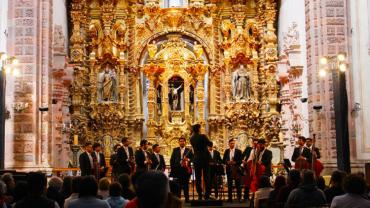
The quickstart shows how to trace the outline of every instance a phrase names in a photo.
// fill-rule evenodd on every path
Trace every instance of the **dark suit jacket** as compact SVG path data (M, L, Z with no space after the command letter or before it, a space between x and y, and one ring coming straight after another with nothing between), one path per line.
M99 163L100 167L106 167L106 162L105 157L103 153L99 153L100 159ZM96 157L96 152L92 152L92 153L94 156L92 157Z
M309 161L311 161L311 157L310 150L306 147L302 147L304 148L302 152L302 156L306 158ZM300 148L298 147L297 146L294 150L294 151L291 159L294 163L300 155Z
M220 152L216 151L218 150L213 150L213 152L214 154L212 159L210 151L209 153L209 162L212 163L221 164L223 162L221 156L220 157Z
M164 171L166 167L165 161L163 155L159 154L159 157L160 161L158 161L157 156L156 158L155 153L154 153L150 155L150 158L152 162L151 169L153 170Z
M92 175L93 173L92 169L93 167L91 165L90 160L88 156L87 152L82 153L79 157L79 161L81 173L81 177L82 176Z
M180 147L176 147L178 148L174 148L172 153L171 155L170 162L171 172L170 176L173 177L177 178L182 177L189 174L187 172L181 165L182 160L181 155ZM184 156L185 156L191 160L193 160L194 156L192 151L188 148L185 148L184 152Z
M241 150L235 148L234 156L233 161L234 161L236 162L235 166L239 167L241 165L242 161L242 154ZM223 163L226 164L227 164L228 161L231 161L230 154L230 149L226 149L224 153L223 159ZM227 175L230 175L232 171L229 165L226 166L226 171Z
M322 158L321 157L321 156L319 148L315 147L314 150L316 152L317 158L318 159ZM312 153L311 155L311 160L312 158Z
M252 147L248 146L247 146L243 152L242 156L243 160L248 160L249 157L251 152L253 149Z
M209 160L208 156L209 156L208 146L212 145L211 144L211 142L206 135L202 134L195 134L190 138L190 142L193 148L194 152L194 163L197 164L204 165L208 164L208 160Z
M120 147L117 151L117 174L126 173L130 173L131 171L131 169L128 156L127 156L126 152L123 147ZM132 147L128 147L129 153L131 157L134 157L134 155Z
M136 149L135 155L135 159L136 167L137 171L144 170L148 170L147 164L145 162L147 158L145 158L145 155L143 150L142 149L138 149L137 151ZM150 157L150 153L147 152L147 157Z
M264 165L266 169L265 171L265 175L270 176L272 176L272 162L271 164L272 156L272 152L270 150L266 149L263 154L261 160L262 164Z

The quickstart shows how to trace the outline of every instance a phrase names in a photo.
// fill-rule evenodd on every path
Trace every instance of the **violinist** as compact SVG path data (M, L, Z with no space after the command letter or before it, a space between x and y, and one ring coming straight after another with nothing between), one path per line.
M214 149L213 144L212 142L211 144L208 148L209 152L209 160L208 179L209 183L207 187L206 186L205 199L209 199L209 197L211 193L212 186L214 187L215 193L215 197L218 198L218 186L217 175L219 168L219 167L222 162L222 160L220 154L217 150Z
M235 182L235 186L237 190L237 197L239 202L241 202L241 172L240 168L242 161L242 154L241 150L240 150L235 147L236 143L235 139L230 139L229 142L229 149L225 150L223 158L223 162L226 166L226 171L228 187L228 202L232 202L233 181Z
M140 147L135 153L135 160L137 168L137 171L147 171L150 169L152 162L150 159L150 154L151 153L147 152L148 145L148 141L146 140L141 140L140 143Z
M193 158L193 153L191 149L185 147L186 145L186 140L184 137L180 137L179 140L179 147L173 149L173 151L171 155L170 162L171 171L170 176L171 177L178 181L180 188L180 190L178 194L177 192L179 199L181 196L181 190L183 190L185 199L185 202L188 203L189 201L189 182L191 174L191 162Z
M165 160L164 159L163 155L160 154L160 146L158 144L154 144L152 147L153 152L150 157L152 162L153 162L151 166L151 170L157 171L161 171L164 172L166 168Z
M299 136L298 139L298 147L295 148L292 156L291 160L296 163L295 165L295 169L301 170L304 169L308 169L309 167L309 161L311 161L311 157L310 150L306 147L304 146L306 142L306 138L303 136Z
M134 154L133 149L134 148L130 147L130 142L128 138L127 137L123 137L121 141L122 143L122 145L118 148L117 153L117 164L118 162L117 169L117 176L118 176L123 173L130 175L131 173L132 175L135 170Z
M96 168L96 172L95 175L97 180L101 179L101 178L105 177L106 173L108 169L106 166L106 163L104 155L101 151L101 144L97 143L94 143L93 146L93 155L92 155L95 160L96 158L96 163L97 163L94 168Z

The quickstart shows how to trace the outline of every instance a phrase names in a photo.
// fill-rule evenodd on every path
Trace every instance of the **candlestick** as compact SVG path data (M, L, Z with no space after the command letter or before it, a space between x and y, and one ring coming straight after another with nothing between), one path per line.
M78 135L74 135L73 145L74 143L74 145L78 145Z

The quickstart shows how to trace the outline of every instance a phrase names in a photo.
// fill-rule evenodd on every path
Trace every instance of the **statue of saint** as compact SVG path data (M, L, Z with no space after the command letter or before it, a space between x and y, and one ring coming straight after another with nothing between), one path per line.
M233 94L234 98L238 100L251 98L250 97L251 93L250 86L250 78L249 73L245 67L243 66L245 65L240 65L240 67L234 72L233 81Z
M104 69L98 76L98 98L99 102L116 102L117 100L117 76L114 70L109 67L109 65L106 65Z
M174 111L182 110L181 107L181 93L183 84L180 85L180 86L176 88L172 85L170 88L169 98L171 110Z

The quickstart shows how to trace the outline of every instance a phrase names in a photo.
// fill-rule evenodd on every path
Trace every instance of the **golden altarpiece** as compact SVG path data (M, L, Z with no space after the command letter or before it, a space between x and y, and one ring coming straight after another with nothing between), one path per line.
M241 146L246 145L252 136L265 138L274 143L279 142L280 116L276 109L278 102L278 87L276 79L277 62L276 9L276 0L189 0L188 5L182 8L161 8L159 0L134 1L130 0L71 0L71 14L70 61L74 68L74 80L71 90L71 121L73 125L71 134L78 138L80 145L86 141L101 141L108 156L113 144L118 142L121 137L128 136L135 146L143 138L163 146L163 154L168 156L172 148L177 145L177 137L182 136L189 138L191 124L200 123L205 132L221 151L226 148L228 139L232 137L237 138Z

